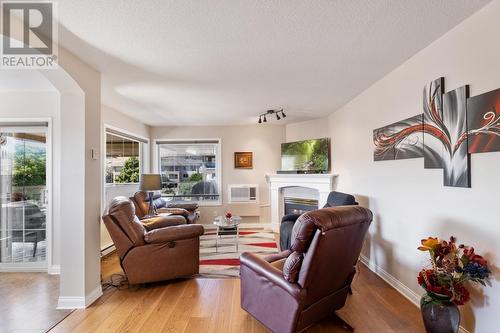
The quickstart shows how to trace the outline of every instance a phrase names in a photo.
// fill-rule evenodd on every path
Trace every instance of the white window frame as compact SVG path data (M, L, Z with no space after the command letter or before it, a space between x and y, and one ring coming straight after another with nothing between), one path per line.
M138 185L140 182L132 183L106 183L106 161L107 157L106 136L108 133L108 129L114 132L109 134L121 137L125 139L132 140L135 138L145 141L143 142L139 141L139 173L140 175L147 172L149 169L149 158L150 142L149 138L147 138L129 131L110 125L106 124L105 123L104 127L101 154L102 158L103 179L104 187L111 187L133 185Z
M218 180L217 184L218 196L218 200L201 200L197 202L200 206L213 207L222 205L223 198L222 175L222 142L221 138L179 138L175 139L170 138L158 139L153 140L154 144L153 167L153 173L160 173L159 162L159 143L175 143L181 141L186 142L193 141L191 142L202 141L217 141L216 164L216 176Z

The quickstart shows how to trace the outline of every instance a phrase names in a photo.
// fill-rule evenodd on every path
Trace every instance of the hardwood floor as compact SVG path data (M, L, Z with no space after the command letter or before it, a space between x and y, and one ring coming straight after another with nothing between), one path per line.
M4 333L17 332L45 332L61 320L71 312L70 310L56 310L57 300L59 293L59 277L42 273L0 273L0 332Z
M119 290L113 289L106 290L103 297L87 309L75 311L55 327L51 332L200 332L206 333L215 332L268 332L263 326L240 308L240 279L209 279L201 278L154 284L144 288ZM347 322L358 332L424 332L419 310L391 287L360 263L360 273L354 278L353 289L354 294L350 296L345 307L338 312L338 316ZM345 332L349 331L338 318L332 317L311 328L308 332ZM120 271L116 257L112 256L103 261L103 277Z

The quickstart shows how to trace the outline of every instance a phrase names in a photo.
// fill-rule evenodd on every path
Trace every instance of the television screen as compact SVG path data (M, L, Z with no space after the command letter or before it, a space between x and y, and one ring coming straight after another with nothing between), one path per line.
M329 170L330 142L329 138L323 138L319 139L316 139L301 141L286 143L281 143L281 162L283 171L302 171L321 172Z

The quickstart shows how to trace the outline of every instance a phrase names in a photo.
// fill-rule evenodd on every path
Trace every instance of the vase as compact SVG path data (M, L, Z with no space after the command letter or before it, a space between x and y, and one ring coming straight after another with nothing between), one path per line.
M457 306L448 300L440 300L434 299L429 302L429 296L427 295L421 299L421 310L422 316L427 333L456 333L459 331L460 317L460 313Z

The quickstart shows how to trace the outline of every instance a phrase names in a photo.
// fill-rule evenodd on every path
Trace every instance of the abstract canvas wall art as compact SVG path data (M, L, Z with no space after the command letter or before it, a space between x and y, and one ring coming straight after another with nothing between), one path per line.
M391 143L391 139L394 133L394 132L391 126L387 126L380 128L373 130L373 141L375 146L374 153L374 161L395 160L395 148L394 143Z
M442 160L441 160L444 170L444 185L456 187L470 187L470 160L467 143L467 108L468 86L464 86L447 93L443 95L443 120L442 133L440 139L443 148Z
M423 136L424 142L424 168L429 169L439 169L443 168L442 160L443 148L440 138L442 134L442 116L443 112L442 103L442 96L444 92L444 78L442 77L428 83L424 88L423 93L423 110L424 132Z
M443 169L443 182L444 186L471 188L470 154L485 152L500 151L500 88L471 98L469 98L469 86L463 86L451 91L444 93L444 78L439 78L428 83L423 89L423 109L424 113L373 131L374 151L374 161L424 157L424 167L428 169Z
M468 139L468 148L470 154L486 152L500 151L500 88L474 97L469 98L467 102L467 114L469 134Z
M402 159L407 159L423 157L423 138L422 123L423 115L420 114L381 128L374 130L373 137L375 147L374 154L374 161Z
M395 146L395 159L407 159L423 157L423 115L421 114L390 125L395 129L395 130L398 135L396 139L397 142Z

